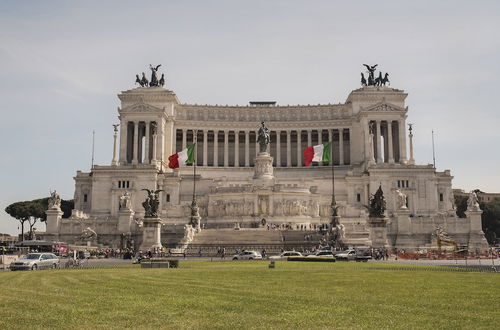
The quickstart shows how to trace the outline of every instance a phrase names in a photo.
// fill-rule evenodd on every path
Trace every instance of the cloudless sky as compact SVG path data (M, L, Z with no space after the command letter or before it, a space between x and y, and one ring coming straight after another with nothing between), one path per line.
M351 90L358 88L362 63L379 64L380 70L390 73L391 86L407 91L408 121L414 123L415 158L418 164L432 163L431 130L435 131L437 170L452 169L454 188L500 192L500 111L496 97L500 88L500 1L486 1L265 1L11 1L2 0L0 6L0 231L17 235L18 222L2 211L12 202L49 196L49 190L57 189L63 199L72 199L74 191L73 177L77 170L89 170L91 162L92 130L95 130L95 164L110 164L112 153L112 124L117 123L118 92L134 87L135 74L148 71L149 64L161 64L167 80L166 87L175 91L182 103L246 105L250 100L276 100L280 105L293 104L343 103Z

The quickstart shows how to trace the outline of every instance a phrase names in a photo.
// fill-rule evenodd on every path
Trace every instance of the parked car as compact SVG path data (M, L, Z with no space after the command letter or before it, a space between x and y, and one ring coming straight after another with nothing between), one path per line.
M17 270L33 270L53 268L59 268L60 262L59 258L55 255L51 253L28 253L28 254L14 261L10 264L10 268L12 271Z
M269 258L270 260L274 260L285 259L289 257L300 257L303 255L299 252L293 251L285 251L279 255L270 256Z
M262 255L258 252L254 251L245 251L233 256L232 260L252 260L257 259L255 260L262 259Z
M329 257L333 258L334 256L332 252L330 251L324 250L320 250L316 252L316 253L308 255L307 257Z
M79 259L89 259L91 256L90 252L86 250L85 251L81 250L80 250L78 251L77 252L76 258L77 257Z
M338 260L344 260L346 261L351 260L367 262L370 258L371 260L371 255L359 253L357 251L353 250L345 250L347 251L342 251L342 252L335 255Z

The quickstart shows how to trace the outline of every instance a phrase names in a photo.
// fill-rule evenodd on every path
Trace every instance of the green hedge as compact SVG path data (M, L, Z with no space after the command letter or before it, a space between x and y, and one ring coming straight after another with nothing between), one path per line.
M287 261L297 261L316 262L335 262L335 258L327 257L289 257L288 256Z
M168 261L170 264L170 268L178 268L179 266L179 260L175 259L169 259Z
M162 263L167 263L169 264L169 268L178 268L179 266L179 260L175 259L156 258L146 259L148 258L141 260L141 264L159 263L164 264Z

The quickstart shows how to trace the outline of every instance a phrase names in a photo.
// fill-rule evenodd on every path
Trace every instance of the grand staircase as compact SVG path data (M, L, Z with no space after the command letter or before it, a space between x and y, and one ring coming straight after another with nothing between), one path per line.
M281 252L281 250L292 250L309 249L318 245L322 236L314 231L275 230L269 230L261 228L255 229L245 228L240 230L230 229L205 229L196 234L193 240L186 250L186 255L217 256L217 249L225 247L228 255L236 252L236 250L255 250L260 252L265 249L267 254L273 254Z

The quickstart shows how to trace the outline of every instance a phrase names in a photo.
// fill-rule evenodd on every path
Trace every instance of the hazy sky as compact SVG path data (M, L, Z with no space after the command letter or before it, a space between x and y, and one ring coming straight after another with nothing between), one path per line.
M500 192L500 108L495 98L500 90L500 1L255 1L21 1L2 0L0 4L0 160L0 232L17 233L18 223L2 210L12 202L49 196L49 189L57 189L65 200L72 198L74 191L73 177L78 169L88 171L91 163L92 129L96 135L95 164L110 164L112 153L112 124L117 122L117 93L134 87L135 74L148 70L149 64L162 64L167 80L167 87L175 91L182 103L246 105L249 100L274 100L281 104L311 104L344 102L350 91L359 87L359 73L364 70L362 63L379 64L379 68L390 73L391 86L408 91L409 121L414 123L415 157L419 164L432 163L431 130L435 131L437 170L451 169L455 188Z

